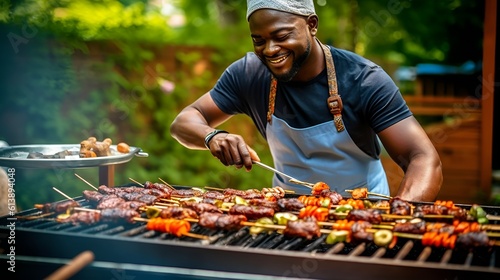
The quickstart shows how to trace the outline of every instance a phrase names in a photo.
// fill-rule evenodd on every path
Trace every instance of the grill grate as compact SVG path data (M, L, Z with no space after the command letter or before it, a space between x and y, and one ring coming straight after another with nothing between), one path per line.
M20 218L16 222L16 234L19 244L34 244L25 248L19 245L18 255L42 257L70 258L80 250L92 250L96 256L96 260L119 263L133 263L164 267L172 267L280 276L289 276L290 267L299 264L314 267L307 273L311 278L335 279L331 272L337 270L342 266L349 270L349 275L360 276L369 276L373 279L384 279L388 274L380 275L380 271L409 279L421 279L422 272L431 273L430 279L463 279L472 275L484 279L500 279L500 262L497 256L498 248L475 248L470 251L424 247L419 242L400 238L394 248L390 249L379 247L372 243L343 243L331 245L325 243L326 234L312 240L295 237L288 237L276 232L264 232L252 237L247 226L234 231L206 229L195 223L191 228L192 233L214 237L210 242L184 236L179 238L172 235L147 230L143 223L130 224L122 223L100 223L92 225L82 225L62 224L55 221L53 216L30 220L26 219L41 214L35 208L19 213ZM0 226L0 236L2 241L10 233L8 228ZM249 267L252 263L261 262L277 268ZM494 207L483 207L491 215L498 215L498 209ZM83 207L90 206L82 197L76 199ZM6 242L1 242L0 250L9 251ZM7 217L2 217L1 225L7 224ZM356 268L363 264L363 271ZM301 276L292 272L291 276ZM58 246L62 242L67 246ZM413 269L417 274L410 274ZM182 254L189 255L185 259Z

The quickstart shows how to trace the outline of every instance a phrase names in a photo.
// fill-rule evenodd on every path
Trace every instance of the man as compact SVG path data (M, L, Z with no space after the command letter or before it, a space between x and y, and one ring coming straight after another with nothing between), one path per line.
M242 113L251 117L259 131L268 142L275 166L280 171L306 182L326 182L332 189L346 196L343 190L366 186L370 192L389 195L389 189L385 173L379 158L380 150L379 139L393 159L401 166L405 173L397 194L403 199L415 201L432 201L437 197L442 181L441 162L435 149L428 137L411 113L394 82L379 66L353 53L321 44L316 36L319 21L312 0L247 0L247 18L254 47L254 53L249 53L228 67L212 90L181 111L172 124L171 135L185 146L192 149L207 149L226 166L234 165L238 168L244 167L249 171L252 167L252 161L259 161L259 157L240 135L213 129L234 115ZM272 184L301 193L310 192L306 187L290 183L287 179L275 174Z

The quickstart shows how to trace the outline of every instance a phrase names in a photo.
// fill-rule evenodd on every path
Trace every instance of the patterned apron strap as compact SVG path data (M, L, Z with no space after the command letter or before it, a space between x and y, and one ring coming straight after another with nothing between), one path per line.
M270 124L272 124L272 115L274 114L275 100L277 89L277 79L271 73L271 79L270 88L269 99L267 117L267 122Z
M331 113L332 113L335 125L338 132L344 131L345 127L343 123L341 114L343 107L342 101L340 96L338 93L336 74L332 56L329 48L325 45L320 43L322 47L325 56L325 60L327 68L327 73L329 92L329 96L327 100L327 104ZM274 114L275 104L275 100L277 89L277 80L271 73L271 78L269 98L269 103L267 115L267 121L270 125L272 122L272 115Z
M343 123L341 113L343 109L342 99L338 93L338 88L337 84L336 73L330 49L325 45L321 44L324 52L327 69L327 73L329 90L329 96L327 100L328 107L334 118L334 123L338 132L344 131L345 127Z

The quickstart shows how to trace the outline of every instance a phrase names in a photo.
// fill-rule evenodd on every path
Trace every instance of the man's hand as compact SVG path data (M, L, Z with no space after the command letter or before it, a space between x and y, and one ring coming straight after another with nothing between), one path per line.
M244 166L247 171L251 170L252 166L252 160L260 161L260 159L255 151L247 145L242 136L235 134L223 133L219 133L212 138L208 144L209 149L213 156L217 158L226 166L234 165L238 170Z

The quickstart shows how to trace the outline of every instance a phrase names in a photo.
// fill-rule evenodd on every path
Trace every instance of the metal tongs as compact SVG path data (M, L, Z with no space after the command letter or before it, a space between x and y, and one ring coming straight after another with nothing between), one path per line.
M293 177L275 169L275 168L269 166L258 161L252 161L252 163L264 168L273 172L289 179L289 182L305 186L311 188L315 185L314 184L302 181L299 180Z

